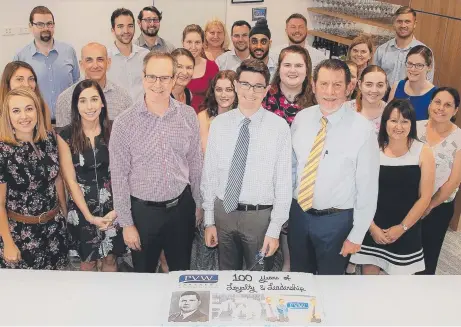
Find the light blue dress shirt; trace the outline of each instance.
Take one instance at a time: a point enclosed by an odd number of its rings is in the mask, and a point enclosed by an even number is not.
[[[23,48],[14,56],[13,61],[25,61],[32,66],[37,76],[40,89],[46,103],[51,111],[51,118],[55,120],[56,106],[57,99],[60,93],[79,80],[80,76],[79,65],[75,50],[68,44],[54,40],[53,47],[47,56],[39,52],[35,45],[35,42],[33,42]]]
[[[379,169],[379,148],[374,128],[366,118],[352,110],[348,105],[344,104],[339,110],[327,116],[328,121],[326,138],[318,170],[314,189],[313,208],[320,210],[330,208],[347,209],[354,208],[354,224],[347,240],[360,245],[374,217],[377,204]],[[299,186],[304,168],[316,136],[321,127],[320,120],[323,116],[318,105],[300,111],[296,116],[291,128],[293,151],[293,198],[298,199]]]
[[[406,48],[402,49],[398,48],[396,42],[395,37],[387,42],[378,47],[374,55],[374,64],[380,66],[386,72],[388,81],[391,86],[397,82],[406,78],[406,68],[405,64],[408,53],[412,48],[418,45],[426,45],[414,38],[410,44]],[[435,59],[433,59],[432,68],[429,72],[427,78],[429,81],[433,82],[435,67]]]

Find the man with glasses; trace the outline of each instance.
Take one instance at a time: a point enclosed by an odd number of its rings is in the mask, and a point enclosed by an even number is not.
[[[265,19],[259,19],[256,23],[250,32],[249,36],[250,40],[249,49],[251,57],[257,59],[262,60],[267,66],[269,70],[270,74],[270,78],[272,81],[272,78],[275,73],[277,66],[277,62],[269,55],[269,51],[272,43],[271,38],[271,33],[268,27],[267,20]]]
[[[393,17],[393,25],[395,32],[395,38],[392,39],[378,47],[374,55],[374,64],[375,64],[383,68],[387,75],[388,82],[391,87],[395,83],[406,78],[406,70],[405,63],[408,52],[414,47],[418,45],[426,45],[416,39],[414,35],[414,31],[417,23],[415,10],[406,6],[401,6],[395,13]],[[431,70],[428,74],[427,79],[433,83],[435,61],[433,61],[433,65]]]
[[[267,111],[261,105],[262,101],[269,89],[269,70],[261,60],[251,58],[243,61],[237,72],[235,87],[239,102],[238,108],[217,116],[211,124],[202,177],[201,188],[204,199],[203,206],[205,213],[205,244],[210,247],[218,246],[219,254],[219,266],[221,270],[241,270],[244,259],[247,269],[261,270],[262,265],[257,265],[261,258],[265,258],[264,269],[271,269],[273,262],[273,256],[279,245],[279,237],[282,226],[288,218],[291,199],[291,139],[288,125],[282,118]]]
[[[322,60],[328,59],[323,52],[310,46],[306,40],[308,33],[307,24],[307,20],[305,16],[299,13],[293,13],[286,21],[286,28],[285,30],[290,43],[284,44],[275,48],[271,50],[273,58],[278,60],[279,55],[282,50],[287,47],[293,45],[298,45],[305,48],[308,52],[310,56],[312,64],[312,71]]]
[[[23,61],[29,63],[33,68],[37,76],[40,88],[46,103],[50,109],[51,113],[52,123],[55,123],[57,99],[61,92],[79,80],[80,75],[78,62],[75,50],[69,45],[54,39],[55,23],[53,14],[46,6],[37,6],[31,12],[29,18],[29,27],[34,37],[34,41],[19,51],[14,57],[13,61]]]
[[[112,63],[107,77],[113,82],[119,85],[128,91],[133,101],[135,102],[142,99],[143,93],[143,87],[141,71],[142,71],[144,57],[149,53],[149,50],[138,46],[132,43],[135,30],[135,20],[133,14],[130,10],[123,8],[119,8],[114,11],[111,16],[112,33],[115,38],[114,44],[108,48],[108,53]]]
[[[249,44],[249,35],[251,28],[250,24],[244,20],[240,20],[233,23],[231,30],[231,35],[234,49],[226,52],[219,56],[215,61],[218,66],[220,70],[231,70],[235,71],[240,65],[242,61],[250,57]]]
[[[175,83],[177,66],[176,60],[168,53],[152,51],[144,58],[143,85],[145,95],[143,101],[139,101],[130,109],[120,114],[114,122],[109,145],[112,188],[114,197],[114,206],[118,216],[117,221],[123,228],[124,241],[132,251],[134,271],[151,273],[155,271],[161,253],[163,249],[170,271],[189,270],[192,245],[196,224],[201,222],[201,208],[200,182],[202,163],[202,155],[198,120],[194,109],[171,98],[170,94]]]
[[[158,34],[160,27],[160,23],[162,19],[162,14],[156,7],[152,6],[148,6],[143,8],[140,12],[138,16],[138,25],[141,31],[140,36],[136,39],[134,43],[139,46],[147,49],[150,51],[154,50],[156,51],[167,52],[171,53],[175,48],[172,44],[160,37]]]

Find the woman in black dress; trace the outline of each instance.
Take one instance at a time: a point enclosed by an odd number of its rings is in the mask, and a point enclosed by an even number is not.
[[[102,261],[102,271],[117,271],[116,256],[124,253],[126,249],[119,226],[113,223],[116,216],[113,206],[109,168],[109,159],[108,144],[110,136],[110,124],[107,113],[107,106],[102,89],[96,82],[89,80],[83,80],[75,87],[72,98],[71,111],[72,123],[62,129],[58,137],[59,155],[62,172],[70,193],[70,198],[67,219],[71,240],[81,259],[81,270],[89,271],[95,270],[98,259]]]
[[[62,183],[59,172],[58,151],[55,136],[52,131],[47,131],[45,119],[38,97],[30,88],[20,87],[9,92],[6,96],[0,112],[0,268],[41,269],[64,269],[68,266],[65,217],[65,192],[58,194],[56,185]]]
[[[416,122],[416,114],[410,103],[406,100],[393,100],[388,104],[383,112],[378,140],[380,147],[380,165],[379,190],[377,208],[374,219],[364,240],[360,252],[351,256],[351,262],[364,265],[362,269],[363,274],[379,274],[380,268],[389,274],[413,274],[424,269],[424,263],[421,234],[421,225],[419,221],[430,202],[434,187],[435,171],[435,161],[431,148],[417,139]]]

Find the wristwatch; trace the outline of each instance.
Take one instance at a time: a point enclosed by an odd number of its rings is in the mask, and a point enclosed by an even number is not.
[[[401,225],[405,233],[409,228],[408,227],[408,226],[403,223],[401,223]]]

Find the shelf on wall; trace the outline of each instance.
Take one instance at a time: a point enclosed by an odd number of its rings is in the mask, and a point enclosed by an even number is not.
[[[317,36],[318,37],[336,42],[342,44],[349,46],[352,42],[352,40],[350,39],[335,35],[319,31],[315,30],[309,30],[309,32],[308,33],[313,36]]]
[[[387,23],[381,22],[377,20],[359,18],[354,16],[340,13],[321,8],[307,8],[308,11],[313,13],[325,15],[329,16],[343,19],[355,22],[374,26],[393,31],[394,30],[392,25]]]

